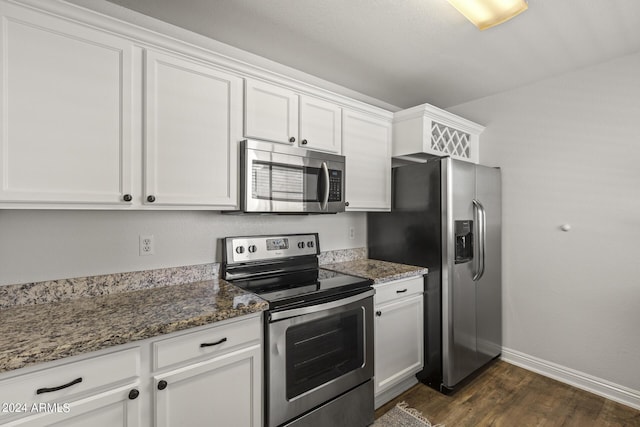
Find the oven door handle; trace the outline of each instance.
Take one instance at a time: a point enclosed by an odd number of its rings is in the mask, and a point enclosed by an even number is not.
[[[274,312],[269,312],[269,321],[276,321],[286,319],[293,317],[315,313],[330,309],[347,305],[354,302],[362,300],[374,295],[375,291],[372,289],[371,289],[359,294],[329,302],[321,304]]]

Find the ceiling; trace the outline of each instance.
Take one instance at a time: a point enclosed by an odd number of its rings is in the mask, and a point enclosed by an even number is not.
[[[535,81],[624,55],[640,51],[640,0],[530,0],[528,10],[505,24],[480,32],[445,0],[117,0],[111,2],[201,34],[402,108],[409,107],[427,102],[443,109],[521,86]]]

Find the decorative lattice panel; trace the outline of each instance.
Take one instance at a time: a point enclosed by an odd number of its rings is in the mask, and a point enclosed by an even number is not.
[[[470,159],[470,134],[442,124],[433,121],[431,128],[431,149],[442,153],[467,159]]]

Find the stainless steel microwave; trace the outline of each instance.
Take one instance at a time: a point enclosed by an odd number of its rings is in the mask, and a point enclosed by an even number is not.
[[[251,140],[245,140],[240,143],[241,210],[250,213],[336,213],[345,211],[345,160],[344,156],[320,152],[278,144]]]

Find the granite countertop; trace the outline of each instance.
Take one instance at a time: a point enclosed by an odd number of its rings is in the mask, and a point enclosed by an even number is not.
[[[366,278],[372,280],[374,284],[378,284],[405,278],[415,277],[424,275],[428,273],[428,268],[369,259],[360,259],[345,262],[341,262],[322,265],[320,267],[324,269]]]
[[[0,310],[0,372],[3,372],[93,351],[207,324],[267,309],[268,304],[258,297],[222,280],[209,280],[193,283],[161,287],[51,303],[14,307]]]

